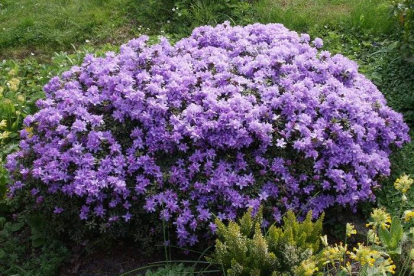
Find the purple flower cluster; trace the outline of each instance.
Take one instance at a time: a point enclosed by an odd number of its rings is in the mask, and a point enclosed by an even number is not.
[[[14,180],[9,189],[14,193],[35,189],[32,195],[35,199],[62,195],[68,198],[81,198],[84,204],[78,208],[81,220],[100,219],[109,222],[134,219],[133,208],[143,208],[148,212],[158,212],[161,218],[174,224],[179,241],[183,244],[197,243],[197,229],[215,230],[214,217],[231,220],[248,207],[257,208],[262,204],[272,207],[276,221],[285,209],[313,210],[315,217],[334,204],[354,206],[359,202],[372,199],[378,177],[390,174],[389,155],[392,147],[401,145],[410,139],[401,115],[389,109],[383,96],[372,83],[357,71],[357,65],[345,57],[318,50],[324,43],[318,38],[311,42],[308,34],[299,35],[278,24],[232,27],[226,23],[215,27],[206,26],[195,29],[191,36],[172,45],[165,39],[149,47],[145,35],[121,47],[119,55],[109,51],[104,57],[87,56],[82,65],[53,78],[45,87],[46,99],[38,102],[39,112],[25,119],[26,128],[21,133],[20,151],[9,156],[7,166]],[[57,205],[54,209],[55,215],[64,215],[65,209]]]

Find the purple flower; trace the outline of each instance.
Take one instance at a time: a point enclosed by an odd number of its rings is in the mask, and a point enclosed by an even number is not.
[[[43,202],[44,201],[44,197],[42,196],[38,196],[36,199],[36,204],[39,204]]]
[[[72,130],[76,132],[81,132],[86,130],[86,124],[85,122],[80,120],[76,120],[73,124],[72,126]]]
[[[282,217],[282,215],[279,209],[275,207],[273,209],[273,217],[274,221],[278,222],[279,223],[281,221]]]
[[[56,214],[59,214],[63,212],[65,210],[63,208],[56,206],[54,210],[55,215]]]
[[[315,38],[313,42],[314,46],[319,49],[323,47],[323,40],[320,38]]]
[[[127,223],[132,217],[132,216],[128,211],[126,214],[122,216]]]
[[[285,148],[287,143],[286,143],[284,139],[283,138],[281,139],[277,139],[276,142],[276,146],[281,148]]]
[[[206,221],[210,219],[211,215],[211,214],[207,209],[199,208],[198,207],[199,216],[198,214],[198,219],[201,221]]]
[[[210,222],[209,227],[210,229],[214,234],[217,230],[217,225],[215,223],[211,222]]]
[[[89,207],[84,205],[84,207],[83,205],[80,211],[80,219],[85,220],[88,218],[88,215],[90,211]]]
[[[33,196],[37,195],[40,191],[38,188],[33,188],[31,191],[31,195]]]

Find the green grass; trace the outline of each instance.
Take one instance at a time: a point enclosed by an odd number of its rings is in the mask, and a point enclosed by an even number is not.
[[[272,23],[276,22],[285,24],[289,28],[302,32],[311,32],[327,25],[341,25],[353,30],[357,28],[365,30],[378,34],[390,33],[394,26],[394,21],[389,15],[389,0],[253,0],[249,1],[221,0],[197,0],[193,1],[181,0],[62,0],[0,0],[0,59],[11,58],[25,58],[33,54],[37,57],[47,57],[58,51],[73,51],[73,45],[77,47],[86,44],[99,45],[107,42],[119,45],[143,32],[151,34],[158,34],[162,31],[169,33],[174,37],[178,38],[188,35],[194,27],[205,24],[216,24],[227,20],[235,24],[245,24],[253,22]],[[171,10],[177,5],[181,7],[179,13]]]
[[[304,32],[309,31],[316,27],[322,27],[328,25],[334,25],[341,24],[350,28],[361,28],[369,31],[373,33],[389,33],[393,28],[395,24],[389,14],[389,2],[385,0],[259,0],[253,4],[259,22],[266,23],[271,23],[275,22],[282,23],[287,27],[291,29]]]
[[[133,15],[129,11],[129,7],[133,4],[134,0],[17,0],[0,0],[0,58],[26,57],[32,53],[36,55],[50,54],[56,51],[72,49],[72,44],[76,45],[85,44],[87,40],[92,44],[111,42],[117,44],[137,35],[137,30]]]

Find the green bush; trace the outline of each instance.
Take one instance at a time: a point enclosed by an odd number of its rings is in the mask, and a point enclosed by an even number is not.
[[[312,220],[312,214],[310,211],[303,222],[298,222],[293,212],[289,211],[283,220],[284,224],[282,228],[272,225],[264,235],[261,228],[262,218],[262,212],[260,211],[253,217],[251,209],[237,223],[232,221],[226,226],[221,220],[216,219],[217,229],[216,249],[213,255],[209,260],[222,266],[228,275],[282,275],[281,273],[285,273],[284,275],[294,275],[295,271],[301,262],[309,258],[313,253],[318,251],[320,243],[320,238],[322,227],[323,216],[314,223]]]
[[[412,129],[414,125],[414,65],[404,60],[399,53],[390,52],[394,50],[385,48],[384,51],[388,51],[376,58],[370,65],[374,74],[374,82],[383,93],[391,107],[404,115],[404,119]]]
[[[393,12],[394,18],[398,21],[401,28],[403,39],[401,45],[403,51],[410,55],[414,54],[414,0],[394,0]]]
[[[254,17],[250,1],[246,0],[177,0],[173,1],[169,0],[146,0],[138,3],[132,8],[136,10],[137,17],[137,21],[145,27],[149,27],[148,31],[153,34],[163,32],[173,34],[177,37],[183,37],[189,34],[196,27],[202,25],[216,25],[225,21],[229,21],[236,25],[243,25],[254,21]]]

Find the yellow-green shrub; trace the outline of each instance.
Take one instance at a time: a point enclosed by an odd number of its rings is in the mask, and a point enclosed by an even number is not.
[[[209,260],[222,266],[228,275],[294,275],[294,271],[302,262],[310,257],[315,252],[319,250],[323,216],[315,222],[312,222],[312,214],[310,211],[303,222],[298,222],[294,213],[289,211],[283,220],[284,224],[281,228],[273,225],[269,228],[268,232],[264,233],[261,228],[262,216],[261,210],[254,217],[250,209],[238,222],[230,221],[227,226],[217,218],[216,222],[218,239],[216,241],[216,249],[213,255]]]

